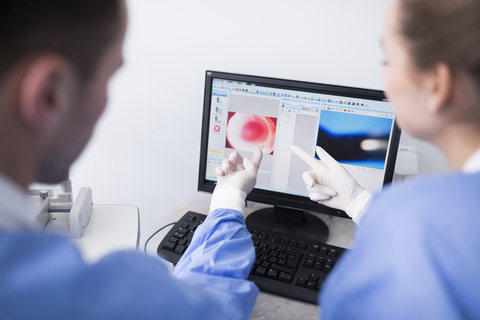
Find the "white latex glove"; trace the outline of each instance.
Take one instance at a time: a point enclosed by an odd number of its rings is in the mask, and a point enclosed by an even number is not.
[[[333,208],[344,210],[351,218],[358,225],[371,200],[372,194],[357,183],[355,179],[349,174],[347,170],[324,150],[320,147],[317,147],[316,151],[321,161],[317,160],[313,156],[296,146],[292,146],[291,150],[309,165],[313,168],[313,171],[305,172],[302,177],[307,186],[311,200]]]
[[[258,169],[260,165],[263,155],[262,149],[257,149],[252,160],[242,157],[239,153],[235,151],[230,154],[228,159],[224,159],[220,167],[214,168],[217,175],[217,185],[212,196],[210,211],[220,208],[226,208],[238,210],[243,213],[246,195],[252,191],[256,183]]]

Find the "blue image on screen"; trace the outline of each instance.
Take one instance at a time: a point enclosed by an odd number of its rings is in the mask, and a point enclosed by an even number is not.
[[[322,110],[321,114],[317,140],[317,144],[323,148],[340,163],[384,170],[389,138],[393,123],[393,119],[385,117],[377,117],[350,113]]]

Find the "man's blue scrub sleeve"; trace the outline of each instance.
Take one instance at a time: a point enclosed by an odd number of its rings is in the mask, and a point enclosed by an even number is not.
[[[254,258],[250,235],[244,226],[243,216],[235,211],[222,212],[218,211],[209,217],[195,235],[191,246],[176,270],[174,279],[159,259],[147,256],[137,251],[122,251],[111,254],[91,265],[86,264],[73,244],[62,236],[33,233],[15,233],[0,229],[0,319],[209,319],[246,319],[250,316],[258,291],[254,284],[245,280]],[[192,265],[187,265],[187,261],[192,261]]]
[[[245,227],[243,214],[235,210],[227,209],[217,209],[210,213],[203,224],[198,227],[189,247],[174,269],[173,277],[188,283],[195,283],[203,287],[205,291],[205,296],[199,299],[205,303],[217,304],[215,309],[225,315],[224,319],[248,319],[253,308],[259,290],[254,283],[246,280],[251,269],[255,256],[255,251],[250,234]],[[194,296],[198,294],[191,292]],[[208,317],[204,319],[214,319]]]

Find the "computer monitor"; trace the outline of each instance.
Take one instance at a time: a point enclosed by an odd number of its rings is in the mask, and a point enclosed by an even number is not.
[[[329,234],[329,230],[322,220],[307,211],[348,218],[344,211],[322,205],[310,200],[302,174],[311,168],[291,152],[290,146],[295,145],[314,155],[317,144],[322,147],[346,168],[359,184],[371,191],[376,191],[392,181],[400,134],[391,105],[382,91],[229,73],[206,71],[198,191],[213,192],[216,182],[215,168],[234,150],[251,159],[256,148],[260,147],[263,151],[263,158],[258,174],[256,188],[247,196],[247,200],[273,205],[273,208],[261,209],[249,215],[246,220],[247,227],[268,229],[317,242],[325,242]]]

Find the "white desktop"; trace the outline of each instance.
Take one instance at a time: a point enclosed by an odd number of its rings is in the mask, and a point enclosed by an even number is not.
[[[139,243],[139,212],[137,207],[130,205],[93,205],[93,209],[90,221],[83,237],[78,239],[72,238],[72,240],[78,247],[85,260],[90,263],[94,262],[108,254],[120,250],[134,250],[138,249]],[[65,224],[66,215],[61,213],[53,213],[48,223],[45,230],[50,231],[58,231],[63,232]]]
[[[86,262],[92,263],[113,251],[133,249],[138,249],[140,232],[139,225],[139,211],[137,207],[130,205],[94,205],[92,192],[91,188],[81,188],[77,198],[73,201],[71,181],[67,179],[61,183],[58,188],[38,189],[31,189],[29,199],[34,210],[32,220],[45,227],[44,232],[51,232],[60,233],[70,237],[78,247]]]

